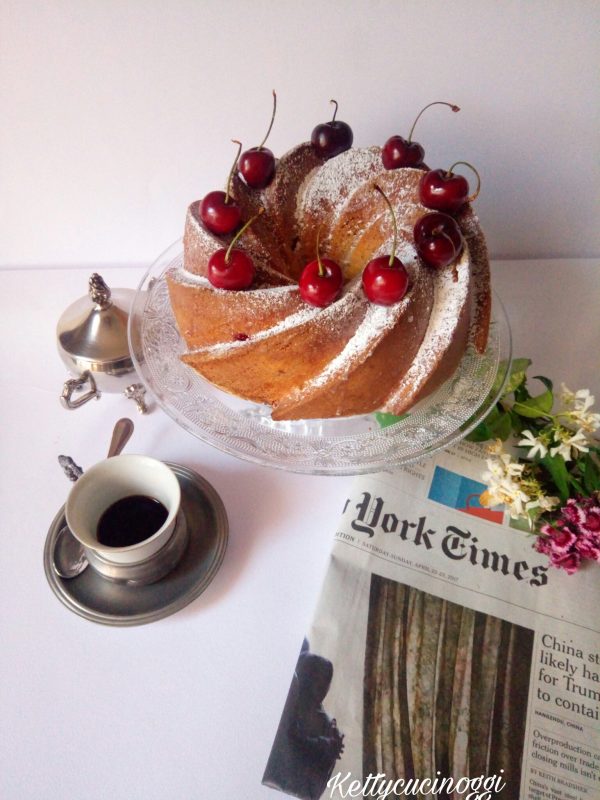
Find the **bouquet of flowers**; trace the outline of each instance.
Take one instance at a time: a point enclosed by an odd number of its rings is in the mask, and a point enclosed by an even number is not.
[[[573,392],[562,385],[557,409],[552,381],[542,376],[535,376],[545,390],[534,396],[529,393],[527,371],[531,363],[529,359],[515,359],[511,365],[510,377],[504,393],[492,411],[468,438],[478,442],[493,440],[488,447],[487,471],[482,475],[488,487],[480,497],[481,504],[488,507],[504,504],[512,518],[526,520],[529,528],[536,537],[534,548],[549,557],[551,564],[571,574],[577,571],[585,559],[600,562],[600,441],[592,436],[600,427],[600,414],[592,412],[595,399],[586,388]]]

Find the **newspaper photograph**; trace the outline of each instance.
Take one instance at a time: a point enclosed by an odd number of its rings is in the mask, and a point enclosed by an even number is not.
[[[532,547],[533,536],[516,525],[501,508],[482,508],[478,499],[483,490],[484,451],[479,445],[463,442],[443,455],[400,471],[356,478],[342,512],[315,616],[304,638],[262,782],[291,796],[308,799],[357,797],[484,798],[574,800],[600,798],[600,576],[593,564],[573,577],[555,568]]]

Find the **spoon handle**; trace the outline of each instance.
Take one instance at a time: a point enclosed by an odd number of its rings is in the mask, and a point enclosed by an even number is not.
[[[107,457],[109,458],[120,454],[126,444],[129,440],[134,430],[134,425],[131,419],[127,418],[121,418],[115,425]]]

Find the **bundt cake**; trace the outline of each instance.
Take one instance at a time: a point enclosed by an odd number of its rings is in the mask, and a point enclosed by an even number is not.
[[[441,385],[454,371],[468,346],[482,353],[486,347],[490,314],[489,264],[485,242],[476,218],[468,202],[455,216],[465,244],[452,263],[437,269],[427,265],[416,249],[414,225],[432,210],[421,205],[419,189],[424,170],[416,168],[384,169],[380,147],[352,148],[326,161],[310,143],[303,143],[279,159],[272,182],[264,189],[251,189],[238,175],[233,178],[230,189],[245,221],[264,211],[243,233],[237,246],[251,256],[256,271],[248,290],[217,289],[207,278],[207,264],[212,254],[232,239],[210,233],[201,221],[198,201],[189,206],[185,226],[183,267],[169,271],[167,278],[172,308],[187,350],[181,359],[217,387],[252,401],[271,406],[274,420],[321,418],[383,411],[399,415]],[[394,220],[373,185],[377,185],[393,209],[397,225],[396,254],[408,273],[408,290],[401,300],[385,306],[370,301],[360,278],[364,267],[373,257],[390,254],[394,239]],[[315,259],[317,251],[341,265],[344,281],[339,298],[323,309],[305,302],[297,284],[306,263]]]

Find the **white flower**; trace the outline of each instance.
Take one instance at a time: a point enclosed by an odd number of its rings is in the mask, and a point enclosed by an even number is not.
[[[565,443],[569,445],[574,451],[575,449],[575,454],[589,452],[589,448],[587,445],[587,440],[584,433],[582,429],[579,429],[574,435],[567,439]]]
[[[572,406],[575,402],[575,394],[563,383],[561,383],[561,400],[564,404],[568,406]]]
[[[495,439],[494,441],[487,445],[487,451],[489,454],[499,456],[503,451],[503,442],[499,439]]]
[[[553,456],[557,455],[557,454],[562,456],[565,462],[571,461],[571,450],[569,445],[562,441],[557,447],[550,448],[550,455]]]
[[[590,393],[589,389],[581,389],[573,393],[563,383],[562,388],[562,399],[569,408],[565,411],[557,415],[564,418],[568,421],[567,423],[578,425],[580,428],[589,433],[596,431],[600,426],[600,413],[594,413],[589,410],[595,403],[595,397]]]
[[[553,496],[549,496],[541,495],[537,498],[539,507],[544,511],[550,511],[557,507],[561,503],[560,498]]]
[[[518,482],[512,479],[510,476],[498,477],[487,472],[483,478],[488,481],[488,489],[481,495],[480,500],[481,504],[487,507],[491,507],[502,504],[506,506],[512,518],[524,516],[525,503],[529,502],[530,498],[521,488]]]
[[[531,430],[528,429],[523,431],[523,438],[518,442],[518,446],[529,447],[528,458],[533,459],[537,453],[541,458],[543,458],[548,452],[547,448],[541,440],[533,435]]]
[[[574,403],[575,407],[578,411],[586,412],[589,408],[593,406],[595,402],[594,396],[590,393],[589,389],[580,389],[575,394],[575,399]]]
[[[581,452],[588,452],[587,440],[581,428],[574,435],[569,436],[570,431],[564,429],[559,431],[558,435],[560,440],[557,446],[550,448],[550,455],[553,456],[557,454],[561,455],[566,462],[570,461],[572,457],[571,449],[576,455]]]
[[[542,512],[545,511],[550,511],[560,504],[560,499],[556,497],[541,495],[526,503],[525,507],[527,511],[538,509]]]

